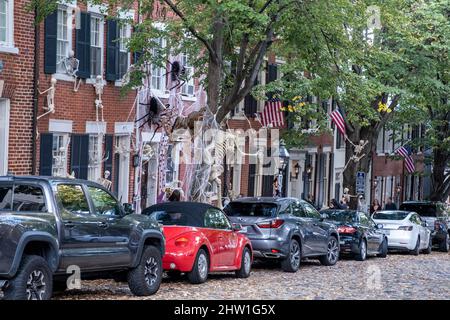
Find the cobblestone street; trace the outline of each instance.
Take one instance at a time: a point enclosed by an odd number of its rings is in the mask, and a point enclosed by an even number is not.
[[[340,260],[335,267],[325,267],[313,260],[303,262],[300,271],[294,274],[285,273],[273,266],[263,265],[254,267],[251,277],[247,279],[235,279],[233,273],[211,275],[208,281],[204,284],[195,286],[188,283],[186,279],[176,280],[164,279],[160,289],[156,295],[144,299],[256,299],[410,299],[450,299],[450,255],[434,251],[430,256],[422,254],[418,257],[406,254],[392,253],[386,259],[378,258],[370,258],[364,262],[360,262],[349,259]],[[126,283],[119,284],[109,280],[98,280],[96,281],[82,281],[82,290],[74,290],[55,295],[55,299],[137,299],[131,295]]]

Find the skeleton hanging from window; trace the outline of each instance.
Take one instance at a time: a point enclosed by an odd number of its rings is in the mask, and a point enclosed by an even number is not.
[[[99,119],[99,109],[101,112],[101,121],[104,122],[103,107],[102,101],[102,97],[104,86],[103,77],[99,75],[96,77],[96,81],[94,85],[95,90],[97,97],[95,101],[96,111],[96,120],[98,123]]]
[[[353,163],[357,163],[367,154],[361,154],[368,143],[368,141],[360,140],[358,144],[358,145],[351,143],[354,149],[354,153],[353,154],[349,159],[346,164],[342,172],[344,172],[351,161],[355,162]]]
[[[75,58],[74,54],[75,55],[73,50],[70,50],[69,55],[70,56],[62,60],[63,65],[68,75],[74,77],[75,81],[74,82],[74,92],[77,92],[81,83],[82,79],[77,76],[78,71],[79,67],[79,60]]]
[[[47,111],[47,112],[37,117],[38,120],[48,114],[56,112],[55,111],[55,103],[54,101],[56,89],[56,85],[57,81],[56,79],[52,77],[51,80],[51,86],[47,89],[43,91],[38,90],[39,94],[43,95],[43,94],[47,93],[47,106],[43,108]]]
[[[109,181],[110,174],[111,174],[109,170],[105,170],[103,179],[102,177],[98,180],[99,184],[103,185],[107,190],[111,190],[112,185],[112,181],[110,179]]]

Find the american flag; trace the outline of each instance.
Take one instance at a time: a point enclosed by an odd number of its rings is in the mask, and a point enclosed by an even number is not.
[[[284,127],[284,123],[285,124],[283,111],[281,110],[282,106],[281,100],[277,99],[269,99],[265,104],[264,110],[263,111],[260,115],[261,119],[261,123],[264,127],[268,127],[269,125],[273,125],[273,127]]]
[[[330,115],[332,121],[336,124],[337,128],[342,135],[346,136],[345,122],[343,117],[338,108],[337,109],[333,111]]]
[[[396,153],[403,157],[405,162],[404,163],[406,168],[409,173],[414,173],[415,171],[415,166],[413,158],[411,157],[411,153],[409,147],[401,146],[403,147],[398,148],[395,153]]]

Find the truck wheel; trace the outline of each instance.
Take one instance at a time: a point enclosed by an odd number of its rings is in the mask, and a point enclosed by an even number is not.
[[[301,249],[300,245],[298,241],[294,239],[291,239],[291,241],[289,245],[289,252],[286,258],[281,261],[281,267],[284,272],[293,272],[291,273],[297,272],[300,266],[301,256]]]
[[[47,263],[42,257],[34,255],[25,255],[22,260],[18,271],[15,277],[10,282],[8,287],[4,292],[4,300],[47,300],[51,298],[52,294],[53,279],[52,278],[52,272]]]
[[[188,280],[193,284],[199,284],[204,283],[207,279],[209,271],[209,261],[208,256],[204,249],[200,249],[197,254],[193,267],[191,271],[187,273]]]
[[[449,242],[449,235],[447,234],[443,241],[440,242],[439,246],[439,250],[443,252],[449,252],[450,248],[448,247],[450,247]]]
[[[148,296],[157,292],[160,286],[162,278],[162,260],[161,253],[155,246],[148,246],[144,248],[139,265],[128,272],[128,284],[132,293],[137,296]]]
[[[241,265],[240,269],[235,272],[237,278],[247,278],[250,276],[252,260],[251,253],[249,249],[250,248],[245,247],[243,251],[241,261]]]

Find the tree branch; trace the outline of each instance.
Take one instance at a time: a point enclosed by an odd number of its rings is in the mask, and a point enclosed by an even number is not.
[[[206,38],[199,34],[195,28],[190,25],[186,17],[185,16],[174,3],[170,0],[163,0],[173,11],[184,23],[186,27],[192,34],[195,37],[204,44],[212,58],[217,60],[218,59],[217,54],[210,44]]]

